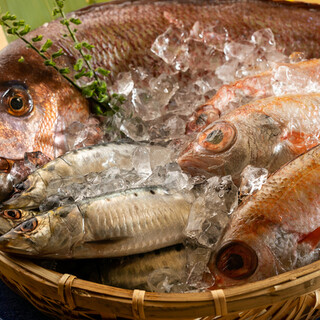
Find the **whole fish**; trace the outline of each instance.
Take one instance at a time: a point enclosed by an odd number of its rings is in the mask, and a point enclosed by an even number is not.
[[[319,145],[284,166],[270,177],[260,190],[247,199],[233,214],[231,220],[213,254],[208,265],[216,280],[215,287],[225,287],[259,280],[306,265],[319,259],[320,220],[320,147]]]
[[[217,175],[222,176],[231,175],[235,183],[239,183],[241,171],[248,165],[268,169],[269,173],[276,171],[281,166],[319,143],[320,139],[320,93],[311,93],[303,95],[296,94],[277,97],[271,97],[255,101],[236,109],[210,125],[202,132],[197,137],[181,154],[178,161],[182,169],[195,175]]]
[[[183,230],[187,221],[193,197],[191,193],[180,193],[158,187],[148,187],[140,189],[129,189],[122,192],[105,195],[55,209],[34,217],[25,221],[4,235],[0,237],[0,247],[2,251],[35,256],[61,259],[66,258],[87,258],[116,257],[146,252],[183,242]]]
[[[304,51],[308,58],[319,56],[320,48],[320,18],[318,6],[286,4],[253,0],[226,1],[202,0],[160,1],[124,1],[93,5],[69,14],[83,22],[77,28],[77,37],[79,42],[86,41],[94,45],[91,62],[93,67],[103,67],[111,71],[110,82],[117,73],[141,66],[147,69],[161,72],[161,61],[149,49],[156,38],[166,30],[170,24],[179,23],[189,29],[197,20],[212,26],[217,30],[227,30],[229,39],[236,40],[244,39],[260,28],[269,28],[273,31],[280,50],[289,53],[293,51]],[[58,73],[52,68],[44,66],[42,59],[31,49],[26,47],[23,41],[17,39],[0,52],[0,66],[1,76],[0,83],[2,110],[0,114],[0,157],[15,160],[23,158],[25,152],[40,151],[50,158],[60,155],[66,151],[64,131],[74,121],[87,122],[89,116],[88,101]],[[59,67],[70,67],[72,77],[74,63],[79,57],[79,53],[74,47],[71,39],[63,36],[66,32],[60,21],[56,20],[44,25],[28,34],[25,38],[30,39],[40,34],[45,38],[36,45],[40,47],[48,37],[54,42],[53,46],[48,51],[48,56],[62,47],[64,54],[55,60]],[[78,84],[86,84],[87,79],[80,79]],[[18,62],[21,56],[25,57],[23,63]]]
[[[114,259],[104,259],[97,261],[91,262],[90,265],[94,264],[97,269],[89,268],[91,274],[87,275],[96,282],[126,289],[138,289],[150,291],[156,291],[156,280],[161,279],[161,274],[164,281],[167,276],[170,286],[174,282],[182,281],[183,277],[185,276],[183,272],[186,268],[186,252],[181,244],[170,247],[143,254]],[[154,284],[152,280],[153,276],[156,279]],[[92,269],[95,271],[93,275]]]
[[[315,59],[292,64],[284,63],[278,65],[271,70],[255,75],[243,78],[231,84],[227,84],[222,86],[211,99],[196,109],[186,127],[186,133],[199,132],[205,129],[211,123],[217,120],[222,116],[251,100],[264,98],[275,95],[274,87],[276,87],[278,82],[282,81],[281,86],[281,94],[300,93],[306,93],[311,90],[319,89],[320,81],[320,60]],[[288,78],[279,80],[275,75],[279,71],[285,71]]]
[[[13,208],[38,208],[41,203],[51,195],[55,195],[60,187],[60,184],[53,184],[57,181],[63,181],[63,185],[71,185],[79,178],[91,173],[100,173],[107,170],[112,167],[117,167],[128,171],[133,169],[134,165],[133,161],[135,152],[144,151],[150,157],[150,168],[153,169],[161,165],[173,161],[173,155],[166,147],[158,145],[150,145],[142,143],[119,142],[99,144],[71,151],[53,160],[34,172],[24,181],[17,186],[17,192],[8,200],[2,204],[2,208],[6,209]],[[0,213],[0,234],[7,231],[7,222],[3,221],[6,215]],[[9,218],[11,227],[17,223],[13,218]]]

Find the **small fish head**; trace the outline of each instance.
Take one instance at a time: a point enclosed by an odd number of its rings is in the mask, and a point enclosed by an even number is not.
[[[199,133],[195,140],[189,144],[185,150],[180,155],[178,162],[182,169],[194,175],[202,175],[206,176],[217,175],[239,175],[242,167],[242,163],[247,164],[246,143],[246,136],[243,137],[237,126],[227,121],[217,121],[206,128],[203,132]]]
[[[48,215],[44,215],[40,216],[34,217],[23,222],[5,234],[0,237],[0,248],[2,251],[24,255],[38,255],[41,251],[43,247],[45,247],[48,241],[48,235],[50,235],[50,228],[49,224]]]
[[[1,211],[0,212],[0,235],[7,233],[10,230],[26,220],[34,216],[36,213],[32,211],[28,211],[21,209],[6,209]]]

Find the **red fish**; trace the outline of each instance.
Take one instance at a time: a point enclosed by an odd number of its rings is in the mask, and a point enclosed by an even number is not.
[[[242,284],[267,278],[308,264],[319,259],[320,223],[320,146],[317,146],[294,160],[273,174],[257,193],[248,198],[233,214],[230,222],[210,259],[209,267],[216,280],[215,287],[223,287]]]
[[[320,93],[311,93],[303,95],[289,95],[258,100],[236,109],[210,125],[202,132],[198,134],[197,138],[183,151],[178,160],[182,169],[194,175],[203,175],[207,176],[218,175],[231,175],[235,183],[239,183],[241,171],[248,165],[265,168],[271,173],[275,171],[281,166],[319,143],[320,139]]]
[[[280,64],[272,70],[267,71],[253,76],[249,76],[239,80],[234,83],[223,85],[211,99],[196,109],[186,127],[186,133],[199,132],[203,130],[211,123],[217,120],[222,116],[240,106],[245,101],[264,98],[274,95],[273,84],[274,86],[273,79],[274,73],[283,68],[299,81],[308,79],[315,84],[320,84],[320,60],[310,60],[292,64]],[[292,87],[284,82],[282,92],[291,93]],[[298,84],[295,85],[301,90],[298,92],[303,93],[304,89],[302,84],[300,89]]]

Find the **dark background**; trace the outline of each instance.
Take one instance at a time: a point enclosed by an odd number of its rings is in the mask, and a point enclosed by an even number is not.
[[[41,313],[30,303],[26,300],[20,296],[16,294],[11,290],[0,280],[0,320],[47,320],[51,319]]]

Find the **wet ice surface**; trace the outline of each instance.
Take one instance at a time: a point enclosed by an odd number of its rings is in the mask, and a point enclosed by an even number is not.
[[[212,250],[217,242],[224,228],[227,224],[233,211],[237,208],[238,202],[238,189],[234,184],[230,176],[214,177],[207,180],[207,182],[200,186],[200,190],[198,190],[198,196],[191,209],[188,222],[185,231],[186,239],[187,261],[187,279],[186,284],[187,290],[201,290],[205,289],[209,286],[214,284],[214,280],[211,276],[207,266]]]
[[[249,165],[242,171],[241,176],[241,183],[239,193],[240,191],[240,197],[248,196],[261,189],[262,185],[267,181],[268,174],[268,170],[264,168],[257,168],[253,166]]]

